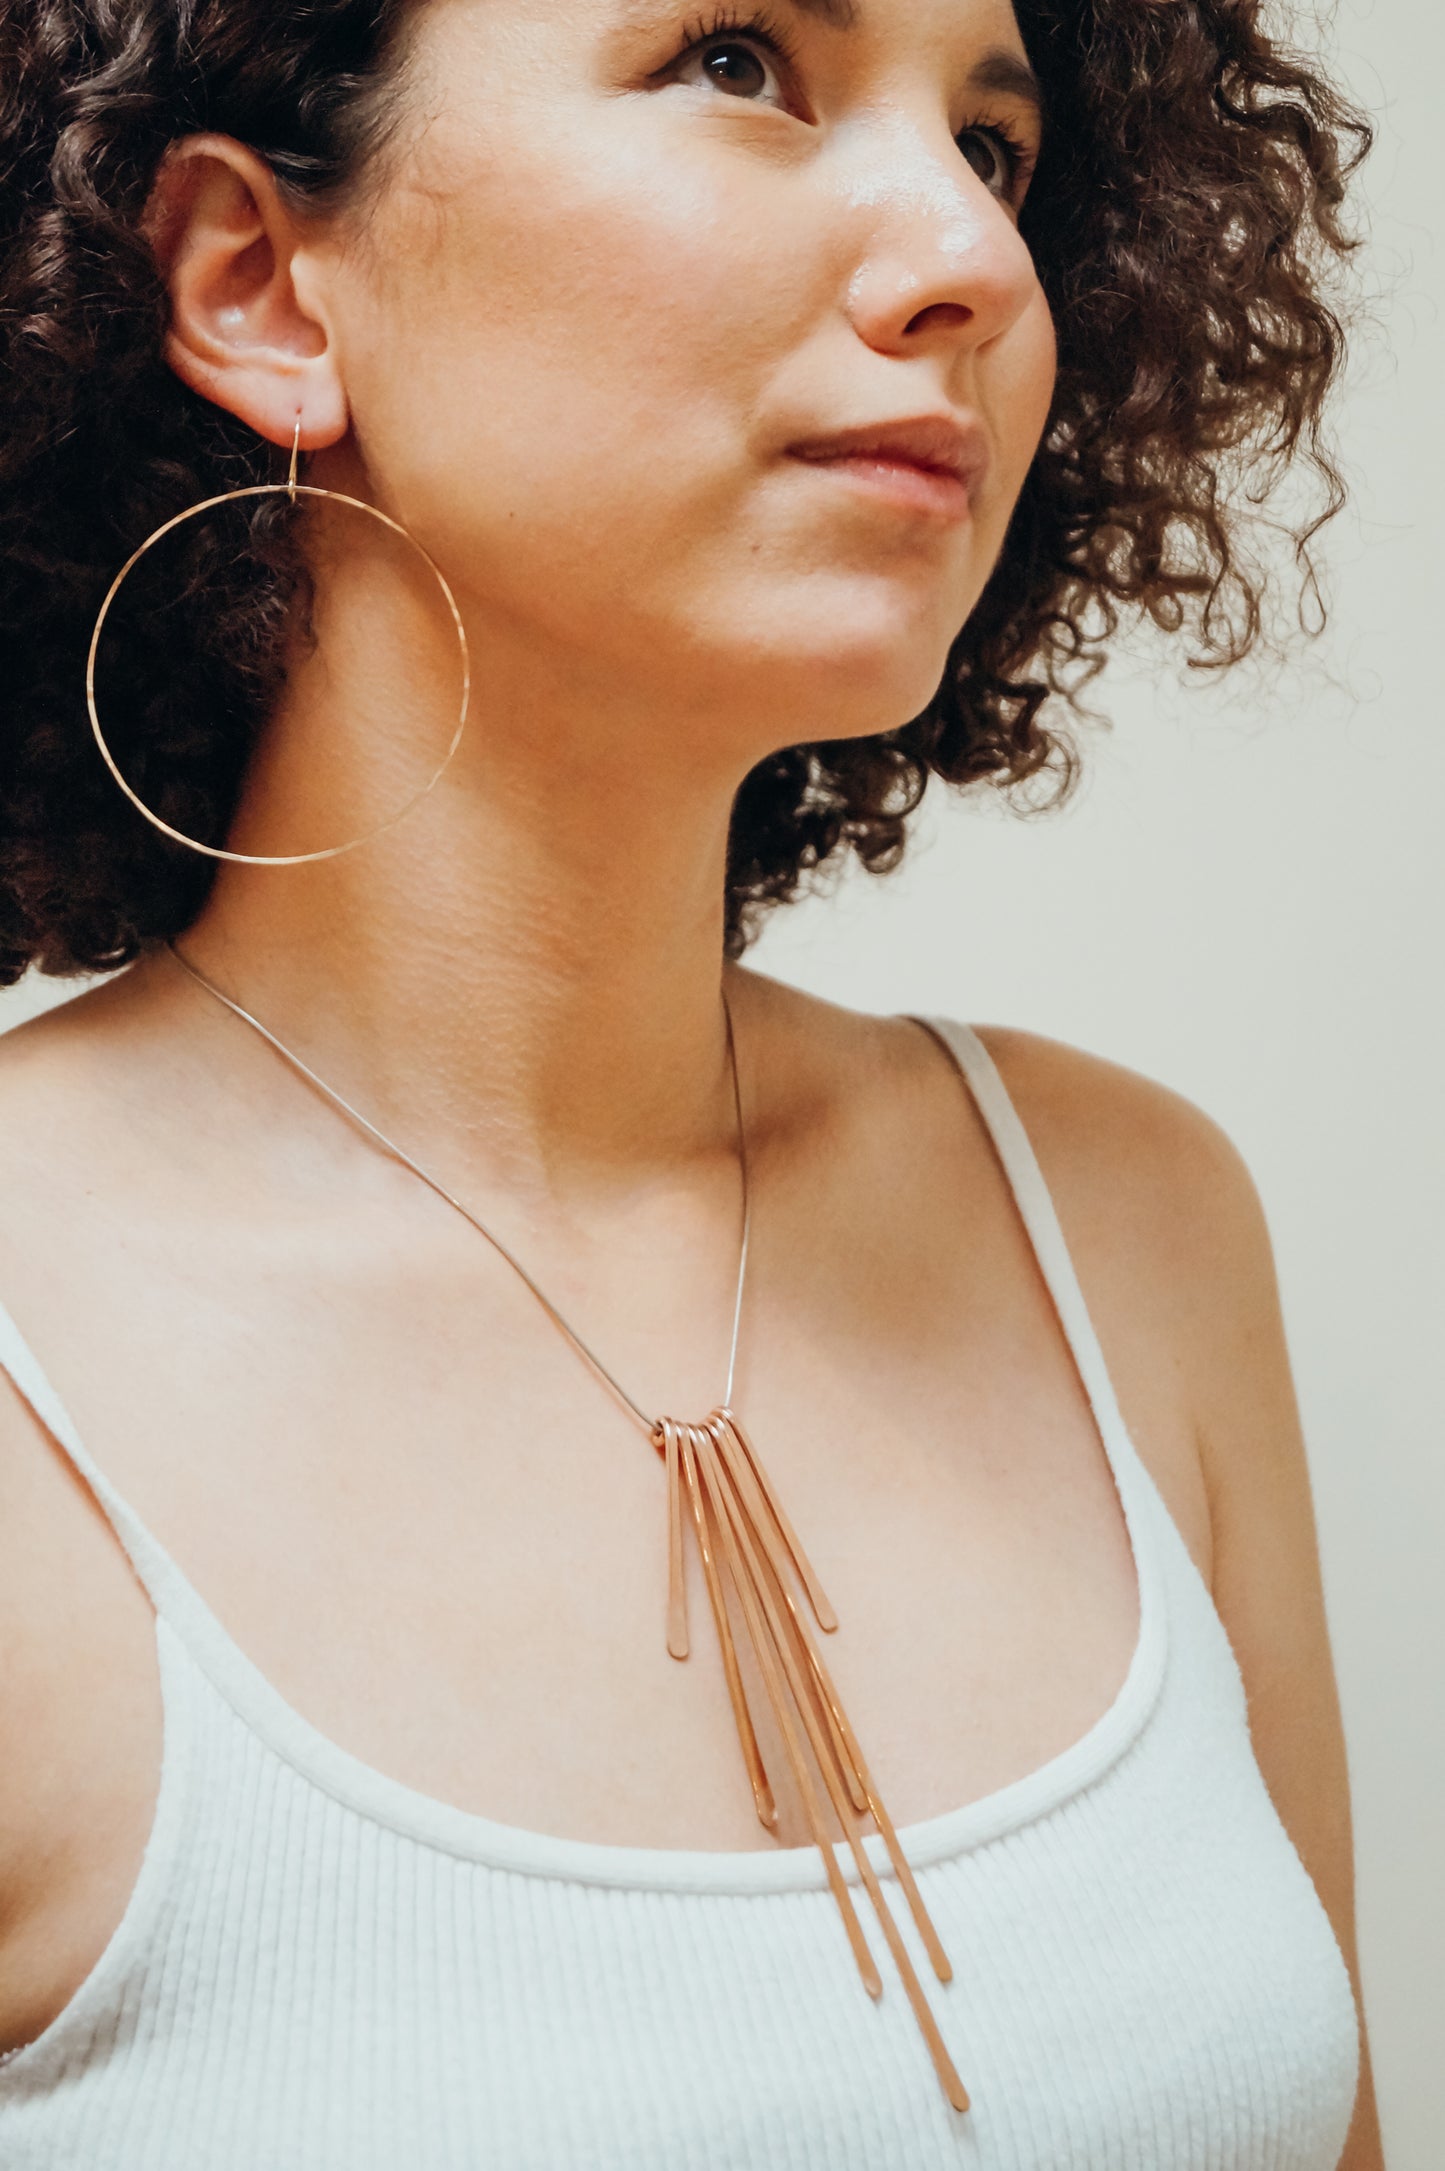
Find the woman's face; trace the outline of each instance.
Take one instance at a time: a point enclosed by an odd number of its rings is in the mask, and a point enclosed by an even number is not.
[[[1024,49],[1008,0],[855,0],[850,28],[842,0],[777,0],[766,18],[718,6],[700,18],[675,0],[429,0],[415,14],[403,123],[334,275],[329,312],[356,437],[374,492],[424,538],[465,597],[485,675],[487,638],[668,723],[730,717],[748,762],[767,747],[893,728],[918,712],[936,691],[949,647],[984,586],[1045,421],[1055,373],[1052,324],[1016,219],[1040,125],[1026,88]],[[867,426],[942,415],[961,423],[983,465],[969,490],[910,499],[906,482],[800,458],[788,448]]]

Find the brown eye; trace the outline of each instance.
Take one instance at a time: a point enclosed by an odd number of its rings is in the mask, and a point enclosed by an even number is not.
[[[1014,168],[1009,149],[993,130],[981,127],[965,131],[957,140],[963,156],[987,187],[997,194],[1007,195],[1014,177]]]
[[[759,55],[750,47],[735,41],[716,44],[702,56],[703,70],[709,81],[730,94],[750,97],[767,88],[768,72]]]
[[[723,95],[751,102],[765,101],[770,91],[780,105],[786,103],[786,95],[775,64],[764,45],[737,37],[716,35],[696,45],[679,66],[678,77],[719,90]]]

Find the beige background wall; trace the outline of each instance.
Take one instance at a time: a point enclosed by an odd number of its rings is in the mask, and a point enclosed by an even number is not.
[[[1251,1160],[1273,1228],[1311,1453],[1329,1604],[1351,1756],[1358,1842],[1362,1957],[1390,2171],[1437,2171],[1445,2161],[1445,1329],[1445,1060],[1440,955],[1445,933],[1445,720],[1440,693],[1442,287],[1436,233],[1445,205],[1439,114],[1445,38],[1437,12],[1406,0],[1349,0],[1326,35],[1355,90],[1379,116],[1382,137],[1370,182],[1375,330],[1363,339],[1339,425],[1355,505],[1325,547],[1334,599],[1329,633],[1278,676],[1190,690],[1158,655],[1118,664],[1096,693],[1114,728],[1088,742],[1088,786],[1069,812],[1026,824],[992,809],[929,804],[911,862],[887,883],[858,880],[777,920],[755,955],[761,967],[859,1007],[931,1011],[1024,1025],[1076,1042],[1164,1079],[1219,1117]],[[65,991],[26,986],[0,998],[0,1024]]]

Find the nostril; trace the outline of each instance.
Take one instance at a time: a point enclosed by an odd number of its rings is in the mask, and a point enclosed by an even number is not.
[[[975,313],[965,306],[954,302],[939,302],[927,306],[910,319],[905,329],[907,333],[919,329],[932,329],[953,326],[966,325]]]

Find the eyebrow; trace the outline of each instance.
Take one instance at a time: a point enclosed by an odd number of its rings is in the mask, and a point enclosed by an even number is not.
[[[1036,75],[1026,59],[1004,47],[993,47],[984,54],[971,72],[969,82],[972,89],[1016,97],[1042,113],[1044,105],[1042,88]],[[855,30],[861,22],[862,11],[856,0],[790,0],[798,13],[818,19],[830,27],[842,31]]]
[[[991,48],[980,60],[970,74],[970,88],[1015,97],[1031,106],[1041,115],[1044,109],[1043,90],[1038,78],[1027,61],[1006,48]]]

